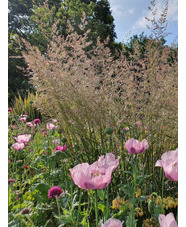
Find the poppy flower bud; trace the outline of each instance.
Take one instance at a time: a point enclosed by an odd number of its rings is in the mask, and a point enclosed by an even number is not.
[[[111,135],[113,134],[113,129],[111,128],[107,128],[105,131],[106,134]]]

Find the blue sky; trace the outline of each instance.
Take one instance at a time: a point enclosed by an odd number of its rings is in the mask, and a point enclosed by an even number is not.
[[[120,42],[125,41],[125,42],[134,34],[141,34],[143,31],[145,35],[150,35],[149,30],[146,26],[147,22],[144,17],[151,17],[150,11],[148,10],[148,6],[152,6],[150,4],[151,0],[109,0],[111,8],[112,14],[114,17],[115,30],[117,35],[117,37],[116,41]],[[178,0],[169,0],[169,5],[167,18],[168,20],[167,32],[173,33],[167,37],[166,36],[167,43],[165,43],[170,45],[173,41],[177,43],[178,27]],[[157,14],[159,13],[160,14],[166,2],[166,0],[156,0],[157,6]]]

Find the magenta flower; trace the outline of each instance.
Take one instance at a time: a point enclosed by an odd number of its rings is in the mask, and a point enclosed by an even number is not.
[[[98,160],[98,165],[99,171],[103,174],[105,174],[107,168],[111,168],[112,170],[112,171],[116,169],[118,167],[119,163],[120,156],[119,155],[117,159],[115,159],[115,156],[111,153],[107,153],[104,159],[104,155],[100,156]]]
[[[160,227],[178,227],[178,225],[174,217],[173,213],[170,213],[166,215],[166,216],[162,214],[159,214],[159,221]]]
[[[13,110],[10,108],[8,108],[8,112],[11,112]]]
[[[55,196],[59,197],[63,192],[61,188],[57,186],[53,186],[55,187],[51,187],[48,192],[48,198],[50,198],[51,199],[57,197]]]
[[[127,149],[130,154],[137,154],[141,153],[149,147],[147,140],[144,139],[142,142],[138,142],[140,141],[133,139],[135,138],[132,138],[128,140],[125,144],[126,149]]]
[[[46,126],[48,130],[50,130],[55,129],[55,125],[51,123],[47,123]]]
[[[99,167],[100,166],[100,162],[97,161],[90,165],[87,163],[83,163],[78,165],[71,169],[70,170],[72,179],[77,186],[83,189],[88,190],[101,189],[105,188],[109,185],[111,181],[111,177],[113,169],[114,169],[113,165],[110,166],[107,162],[107,165]]]
[[[166,177],[170,180],[174,181],[178,181],[178,149],[174,150],[176,151],[170,151],[166,152],[161,156],[161,160],[158,160],[155,165],[157,167],[162,167],[164,171]]]
[[[39,119],[35,119],[33,122],[34,125],[38,124],[42,121]]]
[[[20,150],[24,149],[24,143],[16,143],[11,146],[16,150]]]
[[[15,180],[11,178],[8,180],[9,185],[11,183],[15,183]]]
[[[64,146],[58,145],[57,148],[56,146],[54,151],[56,152],[57,151],[63,151],[67,150],[67,146],[65,144]]]
[[[19,135],[18,137],[14,137],[15,140],[19,143],[28,143],[30,141],[31,135],[32,134],[26,135],[27,134],[23,135]]]
[[[101,222],[101,227],[123,227],[123,225],[124,221],[121,222],[120,220],[112,218],[108,219],[104,224],[102,223]]]

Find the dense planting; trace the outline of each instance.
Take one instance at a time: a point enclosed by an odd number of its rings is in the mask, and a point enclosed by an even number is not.
[[[81,149],[72,138],[65,138],[62,130],[55,119],[47,122],[42,122],[38,119],[28,122],[30,116],[27,115],[21,116],[15,114],[9,109],[9,158],[8,162],[9,170],[9,226],[52,226],[136,226],[150,226],[153,222],[153,226],[166,226],[165,222],[172,222],[176,226],[177,209],[178,203],[176,190],[178,178],[178,150],[166,152],[161,156],[156,158],[156,166],[161,168],[156,168],[159,178],[154,174],[146,175],[144,169],[144,155],[149,152],[149,144],[145,138],[141,142],[135,139],[136,135],[132,134],[134,138],[130,138],[131,130],[140,133],[139,122],[132,127],[123,129],[124,143],[122,148],[114,145],[114,137],[116,133],[112,128],[107,128],[105,132],[107,142],[103,148],[100,143],[99,158],[94,162],[83,162],[83,160],[89,160],[88,153],[86,158],[81,155]],[[160,191],[151,191],[155,186],[155,180],[153,185],[150,185],[150,178],[158,180],[161,187]],[[172,189],[175,192],[169,196]]]

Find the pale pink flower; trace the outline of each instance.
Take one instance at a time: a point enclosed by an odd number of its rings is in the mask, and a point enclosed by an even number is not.
[[[19,120],[23,122],[26,122],[26,117],[20,117]]]
[[[124,221],[121,222],[120,220],[113,218],[111,218],[107,220],[104,224],[102,223],[101,222],[101,227],[123,227],[123,225]]]
[[[72,169],[70,169],[72,179],[77,186],[83,189],[88,190],[101,189],[105,188],[109,185],[111,181],[112,171],[117,168],[117,167],[119,163],[119,156],[117,160],[111,153],[107,154],[105,159],[104,160],[104,156],[101,156],[98,161],[97,161],[90,165],[87,163],[83,163],[76,166]]]
[[[36,125],[31,123],[33,122],[27,122],[26,124],[30,127],[34,127]]]
[[[56,119],[52,119],[52,122],[57,123],[57,120]]]
[[[129,131],[129,129],[130,128],[126,127],[120,130],[124,131]]]
[[[55,129],[55,125],[51,123],[47,123],[46,126],[48,130],[50,130]]]
[[[162,214],[159,214],[159,221],[160,227],[178,227],[178,225],[174,217],[173,213],[170,213],[166,215],[166,216]]]
[[[158,160],[155,165],[157,167],[162,167],[164,171],[166,177],[170,180],[174,181],[178,181],[178,149],[174,150],[176,151],[170,151],[166,152],[161,156],[161,160]]]
[[[98,160],[98,165],[99,171],[103,174],[105,174],[107,168],[111,168],[112,170],[112,171],[116,169],[118,167],[119,163],[120,156],[119,155],[117,159],[115,159],[115,155],[114,155],[111,153],[107,153],[104,159],[104,155],[100,156]]]
[[[15,140],[19,143],[28,143],[30,141],[31,135],[32,134],[26,135],[27,134],[23,135],[19,135],[18,137],[14,137]]]
[[[54,139],[54,141],[53,142],[58,145],[60,144],[60,139]]]
[[[145,140],[142,140],[142,142],[138,142],[140,141],[133,139],[135,138],[132,138],[128,140],[125,144],[126,149],[127,149],[130,154],[137,154],[141,153],[149,147],[147,140],[143,139]]]
[[[18,129],[18,126],[16,125],[12,125],[13,130],[14,129]]]
[[[140,126],[142,124],[139,122],[134,123],[138,126]]]
[[[16,150],[20,150],[24,149],[24,143],[16,143],[11,146]]]

